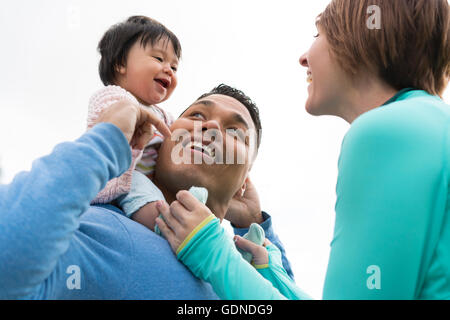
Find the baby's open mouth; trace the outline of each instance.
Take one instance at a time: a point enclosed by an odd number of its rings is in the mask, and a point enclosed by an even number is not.
[[[167,89],[170,84],[170,81],[166,79],[156,79],[154,80],[160,84],[160,85],[166,89]]]

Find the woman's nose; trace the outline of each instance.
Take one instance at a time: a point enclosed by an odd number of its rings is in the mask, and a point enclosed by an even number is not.
[[[302,55],[299,60],[300,65],[304,67],[309,67],[308,62],[307,54],[309,53],[306,53]]]

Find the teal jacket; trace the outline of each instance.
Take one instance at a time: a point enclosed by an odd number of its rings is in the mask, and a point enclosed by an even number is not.
[[[450,226],[448,208],[450,149],[450,107],[439,98],[418,90],[403,90],[385,105],[365,113],[355,120],[344,139],[339,160],[339,173],[337,185],[336,222],[323,294],[323,299],[450,299]],[[217,294],[224,299],[298,299],[309,298],[282,271],[276,252],[269,249],[269,265],[257,270],[237,255],[232,241],[224,241],[223,231],[214,218],[196,232],[178,253],[178,258],[197,276],[211,283]]]

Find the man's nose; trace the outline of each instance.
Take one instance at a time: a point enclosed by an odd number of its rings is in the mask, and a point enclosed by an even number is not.
[[[300,57],[299,62],[301,66],[305,67],[309,67],[308,60],[308,52],[305,53]]]
[[[218,121],[213,119],[206,121],[202,122],[202,131],[204,131],[212,129],[220,130],[220,125]]]

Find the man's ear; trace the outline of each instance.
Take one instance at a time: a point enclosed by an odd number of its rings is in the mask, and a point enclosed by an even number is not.
[[[247,177],[244,181],[243,185],[241,186],[237,192],[236,191],[235,197],[242,198],[244,195],[247,187],[247,183],[249,178]]]

